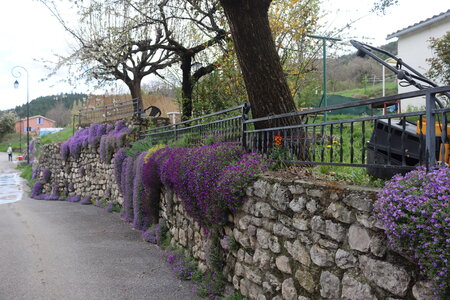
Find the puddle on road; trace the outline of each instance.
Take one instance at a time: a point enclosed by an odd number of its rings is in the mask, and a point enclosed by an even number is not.
[[[15,202],[21,200],[23,191],[22,192],[21,179],[18,174],[0,174],[0,205],[3,204]]]

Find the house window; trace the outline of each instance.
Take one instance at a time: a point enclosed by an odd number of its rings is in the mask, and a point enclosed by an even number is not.
[[[37,120],[37,124],[39,125],[44,124],[44,122],[43,118],[38,117]]]

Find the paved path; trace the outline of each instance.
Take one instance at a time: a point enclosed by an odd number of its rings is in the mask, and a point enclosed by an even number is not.
[[[0,300],[46,300],[81,299],[86,300],[107,299],[198,299],[190,283],[176,279],[162,260],[162,251],[156,246],[143,242],[140,238],[140,232],[131,229],[130,225],[121,221],[117,214],[108,213],[99,208],[61,201],[47,201],[30,199],[19,189],[26,189],[22,181],[9,184],[4,175],[16,173],[14,163],[8,162],[6,153],[0,153],[0,176],[3,176],[3,186],[0,181],[0,206]],[[15,201],[18,192],[20,201],[5,203],[8,197]],[[10,191],[14,185],[16,194]],[[9,175],[10,181],[16,177]]]

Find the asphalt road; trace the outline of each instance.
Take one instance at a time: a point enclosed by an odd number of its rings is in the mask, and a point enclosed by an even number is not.
[[[198,299],[191,283],[176,279],[164,262],[162,256],[163,252],[157,247],[141,240],[139,231],[133,230],[130,225],[122,222],[116,213],[109,213],[100,208],[61,201],[47,201],[30,199],[22,190],[26,190],[25,183],[15,183],[20,201],[0,204],[0,300],[9,300],[24,299],[28,300],[77,299],[89,300],[103,299]],[[7,161],[6,153],[0,153],[0,175],[16,173],[15,164]],[[0,199],[6,200],[5,189],[0,184]],[[7,192],[11,195],[11,184]]]

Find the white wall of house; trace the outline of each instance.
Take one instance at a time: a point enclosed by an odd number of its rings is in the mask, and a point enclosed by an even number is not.
[[[398,57],[402,58],[404,62],[426,76],[425,73],[429,71],[430,66],[426,59],[434,56],[433,52],[430,47],[430,38],[441,38],[446,32],[450,30],[450,18],[445,18],[445,19],[435,22],[398,36]],[[402,101],[402,109],[405,110],[413,108],[425,107],[425,100],[423,96]],[[403,93],[417,90],[417,88],[413,86],[403,87],[399,86],[398,93]],[[443,82],[435,82],[439,84],[443,86]]]

